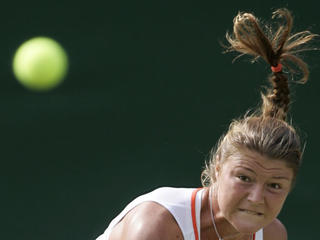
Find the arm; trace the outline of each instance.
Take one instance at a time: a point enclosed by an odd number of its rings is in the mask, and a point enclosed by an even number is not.
[[[179,227],[175,220],[168,210],[158,204],[154,202],[145,202],[136,207],[127,214],[122,221],[117,224],[112,231],[109,240],[124,240],[128,239],[133,240],[179,240],[184,238]]]
[[[285,227],[281,222],[280,220],[276,219],[269,224],[269,225],[264,228],[264,240],[287,240],[287,231]]]

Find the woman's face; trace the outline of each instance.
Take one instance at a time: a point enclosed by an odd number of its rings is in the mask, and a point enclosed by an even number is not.
[[[217,165],[216,170],[217,187],[216,191],[219,209],[221,214],[241,233],[253,233],[272,222],[278,215],[290,190],[293,177],[293,170],[287,167],[286,163],[282,161],[270,159],[263,156],[258,153],[248,150],[244,150],[229,157],[221,166]]]

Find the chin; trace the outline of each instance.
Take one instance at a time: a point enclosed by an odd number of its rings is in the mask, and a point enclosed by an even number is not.
[[[262,228],[262,226],[257,226],[257,224],[253,225],[245,224],[239,224],[237,225],[232,225],[236,228],[239,233],[246,234],[252,234],[256,232]]]
[[[256,232],[265,226],[264,221],[260,220],[248,219],[238,218],[231,221],[231,223],[236,230],[241,233],[246,234],[251,234]]]

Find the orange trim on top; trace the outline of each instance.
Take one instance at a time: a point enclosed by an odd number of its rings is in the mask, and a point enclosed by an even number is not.
[[[191,211],[193,227],[195,236],[195,240],[199,240],[199,236],[196,222],[195,203],[196,196],[198,191],[202,189],[203,188],[197,188],[199,189],[195,189],[192,194],[191,199]]]

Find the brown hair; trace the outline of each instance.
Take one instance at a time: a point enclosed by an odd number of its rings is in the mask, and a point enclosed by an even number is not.
[[[220,140],[216,148],[211,151],[210,158],[201,176],[203,186],[209,186],[216,181],[215,176],[215,169],[216,161],[222,162],[237,151],[245,148],[259,153],[271,159],[277,159],[285,161],[289,167],[293,169],[294,175],[293,184],[301,164],[302,154],[302,146],[298,135],[295,130],[286,120],[290,102],[288,79],[284,71],[273,72],[269,78],[272,87],[267,90],[267,93],[261,93],[263,102],[261,108],[253,114],[245,116],[238,120],[233,120],[229,127],[228,131]],[[311,50],[303,46],[318,35],[305,31],[291,34],[293,19],[290,12],[286,9],[279,9],[273,13],[273,18],[284,18],[285,24],[279,24],[278,30],[274,32],[271,27],[264,27],[269,31],[264,31],[260,26],[259,21],[255,16],[249,13],[239,13],[234,19],[233,35],[226,33],[226,38],[229,44],[226,52],[235,51],[241,53],[237,58],[243,55],[250,55],[254,57],[253,62],[261,58],[271,66],[276,67],[280,62],[289,72],[294,73],[294,67],[298,68],[303,74],[303,78],[298,82],[303,83],[307,81],[309,74],[307,64],[300,59],[296,54],[306,50]]]

